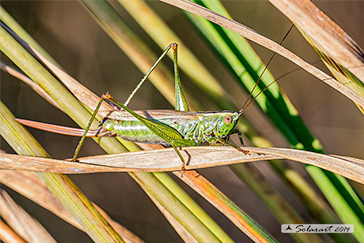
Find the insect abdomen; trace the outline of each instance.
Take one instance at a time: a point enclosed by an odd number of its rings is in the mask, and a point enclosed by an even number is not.
[[[161,138],[153,133],[138,120],[120,120],[108,119],[103,123],[103,127],[108,130],[116,133],[116,135],[128,141],[144,143],[155,144],[160,144],[165,146],[169,146],[170,144],[166,142]],[[199,130],[198,126],[196,121],[188,121],[183,123],[177,122],[173,119],[162,120],[162,122],[172,127],[178,131],[185,139],[190,140],[194,140],[197,144],[201,143],[201,139],[197,130]]]
[[[109,119],[104,122],[103,127],[110,131],[115,132],[119,136],[124,139],[128,141],[144,143],[157,144],[161,144],[166,146],[170,145],[153,133],[138,120],[117,120]]]

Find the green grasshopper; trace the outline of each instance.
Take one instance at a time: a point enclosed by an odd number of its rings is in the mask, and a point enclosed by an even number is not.
[[[22,124],[43,130],[67,135],[82,136],[82,137],[75,151],[72,161],[77,161],[77,157],[86,136],[87,137],[104,137],[119,136],[125,140],[135,142],[155,144],[159,144],[165,146],[172,146],[182,162],[182,174],[185,170],[186,162],[178,149],[188,146],[196,146],[202,143],[206,142],[210,144],[228,144],[245,153],[245,151],[234,145],[228,142],[229,138],[231,134],[238,133],[241,144],[243,144],[241,133],[235,127],[240,117],[244,111],[258,95],[248,102],[252,94],[251,92],[242,108],[238,111],[210,111],[200,112],[190,111],[181,87],[177,59],[177,44],[174,43],[169,45],[153,66],[143,78],[124,104],[118,101],[108,93],[103,94],[87,126],[84,130],[19,119],[16,120]],[[152,110],[134,111],[128,108],[127,106],[141,86],[147,79],[150,74],[171,48],[173,52],[174,72],[175,86],[176,106],[175,111],[165,110]],[[104,99],[109,101],[119,110],[111,111],[107,117],[103,118],[98,129],[90,130],[91,125]]]

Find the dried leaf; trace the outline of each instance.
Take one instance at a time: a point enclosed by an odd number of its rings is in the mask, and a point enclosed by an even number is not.
[[[26,242],[3,221],[0,218],[0,240],[7,243],[24,243]]]
[[[5,190],[1,189],[0,192],[0,213],[1,217],[5,219],[8,224],[24,239],[29,242],[40,243],[53,242],[57,242],[53,238],[43,227],[37,220],[32,217],[12,200],[12,199]]]
[[[79,163],[45,158],[39,158],[15,155],[4,154],[0,154],[0,168],[5,169],[42,171],[73,174],[85,173],[108,172],[115,172],[168,171],[178,171],[181,167],[181,162],[172,147],[167,149],[124,153],[118,154],[94,156],[81,158]],[[343,157],[336,155],[328,155],[300,150],[283,148],[271,148],[243,147],[243,150],[250,153],[245,154],[231,147],[214,146],[182,148],[181,153],[187,162],[187,169],[194,169],[211,167],[264,160],[279,159],[283,158],[307,164],[313,165],[338,174],[360,183],[364,184],[364,161],[360,159],[347,157]]]
[[[345,67],[363,82],[364,82],[364,53],[353,39],[324,13],[314,5],[314,3],[308,0],[270,0],[270,2],[289,18],[293,22],[298,26],[313,43],[315,46],[319,47],[319,50]]]

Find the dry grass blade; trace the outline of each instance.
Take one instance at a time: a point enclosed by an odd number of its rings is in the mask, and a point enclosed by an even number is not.
[[[51,61],[38,51],[30,45],[27,46],[33,52],[35,56],[43,62],[55,75],[76,97],[78,100],[83,101],[87,100],[89,102],[85,105],[89,107],[90,109],[95,110],[97,104],[100,98],[68,74],[65,72]],[[105,102],[104,101],[99,111],[103,111],[105,112],[104,116],[109,111],[113,109],[110,105]]]
[[[44,229],[42,225],[19,206],[15,203],[5,190],[1,189],[0,192],[0,213],[1,217],[5,219],[8,224],[24,239],[28,242],[40,242],[38,243],[56,242],[50,234]]]
[[[74,163],[62,160],[57,160],[45,158],[38,158],[14,155],[0,154],[0,164],[3,169],[33,170],[38,171],[47,171],[59,173],[81,173],[114,172],[119,171],[130,172],[153,171],[179,171],[182,164],[172,148],[167,149],[133,152],[109,155],[104,155],[80,158],[80,163]],[[243,149],[250,152],[246,155],[231,147],[211,146],[205,147],[201,146],[184,148],[181,153],[188,162],[187,169],[194,169],[211,167],[264,160],[279,159],[283,158],[307,164],[313,165],[338,174],[360,183],[364,184],[364,161],[360,159],[347,157],[342,157],[335,155],[328,155],[287,148],[268,148],[244,147]]]
[[[0,240],[1,240],[6,243],[24,243],[27,241],[25,241],[15,232],[2,220],[0,218]]]
[[[271,0],[271,3],[287,16],[291,21],[295,23],[299,30],[307,41],[313,47],[327,67],[336,78],[340,82],[360,95],[364,97],[364,53],[351,37],[326,15],[311,2],[306,0],[302,1],[289,0],[279,1]],[[359,106],[360,110],[364,113],[364,108]]]
[[[299,162],[316,166],[343,176],[357,182],[364,184],[364,160],[343,156],[331,155],[327,155],[305,151],[292,149],[282,148],[261,148],[255,147],[253,148],[246,148],[249,152],[266,154],[267,155],[272,155],[281,156],[288,159]]]
[[[325,55],[329,56],[346,68],[355,75],[364,83],[364,53],[351,37],[342,29],[310,1],[308,0],[270,0],[270,2],[289,18],[293,22],[311,39],[315,46],[319,45],[321,50]]]
[[[51,104],[57,108],[61,110],[60,106],[37,84],[28,77],[22,72],[16,68],[14,67],[12,67],[0,61],[0,69],[21,80],[30,86],[41,96],[45,99]]]
[[[0,155],[0,169],[10,170],[37,171],[58,173],[69,174],[95,173],[100,172],[121,172],[116,168],[107,168],[96,165],[85,164],[81,163],[70,162],[65,160],[60,160],[47,158],[35,157],[24,156],[11,154],[4,154],[4,153]]]
[[[228,18],[218,14],[212,11],[197,4],[191,2],[187,0],[159,0],[172,5],[184,10],[200,16],[214,23],[222,26],[230,30],[235,32],[248,39],[273,51],[286,58],[321,80],[346,96],[354,102],[359,105],[363,107],[364,103],[364,98],[342,84],[333,78],[302,59],[290,51],[285,48],[281,46],[277,43],[261,35],[256,32],[248,27]]]
[[[181,167],[181,162],[176,155],[174,149],[165,149],[124,153],[109,155],[103,155],[80,158],[78,163],[55,159],[34,157],[6,154],[0,154],[0,169],[40,171],[68,174],[96,173],[99,172],[122,172],[161,171],[179,171]],[[187,168],[192,169],[205,168],[230,164],[268,160],[279,158],[278,156],[270,156],[255,154],[250,154],[246,155],[230,147],[194,147],[184,148],[181,152],[188,162]]]
[[[57,199],[49,190],[46,186],[33,172],[17,171],[4,171],[0,171],[0,183],[6,184],[9,187],[23,195],[61,218],[79,229],[84,231],[83,227],[79,224],[77,220],[67,211]],[[114,221],[104,212],[98,207],[94,205],[98,210],[110,224],[123,238],[125,242],[132,243],[141,243],[144,242],[124,227]]]

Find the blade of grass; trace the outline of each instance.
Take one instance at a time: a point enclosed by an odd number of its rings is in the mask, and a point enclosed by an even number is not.
[[[310,1],[306,0],[301,1],[289,0],[278,1],[274,0],[270,0],[271,3],[284,14],[294,23],[298,26],[300,31],[304,34],[305,38],[310,38],[310,44],[314,46],[323,53],[331,58],[344,67],[345,67],[358,78],[362,82],[361,86],[364,82],[364,54],[356,42],[342,29]]]
[[[213,232],[217,235],[222,242],[233,242],[233,241],[228,235],[227,237],[224,231],[220,232],[221,230],[220,226],[214,221],[211,218],[196,202],[192,200],[188,200],[190,197],[172,178],[165,173],[154,173],[155,177],[171,191],[175,196],[179,198],[183,198],[181,201],[186,207],[195,213],[196,217],[200,219],[202,222],[206,222],[206,226]]]
[[[204,196],[212,204],[221,211],[235,224],[246,234],[255,242],[265,242],[263,241],[275,242],[276,240],[269,235],[246,214],[214,186],[208,181],[200,175],[195,171],[187,171],[184,177],[180,177],[178,172],[174,172],[178,177],[193,188],[200,194]],[[319,237],[315,239],[320,241]],[[230,205],[227,207],[225,206]]]
[[[3,219],[24,239],[28,242],[42,242],[46,243],[48,242],[53,243],[51,242],[56,242],[53,238],[39,222],[28,214],[27,212],[18,205],[17,205],[6,191],[0,188],[0,214]]]
[[[180,167],[180,160],[175,156],[173,148],[125,153],[110,155],[103,155],[79,158],[79,163],[73,165],[69,161],[45,158],[36,158],[24,156],[5,154],[0,154],[0,169],[39,171],[45,171],[69,174],[76,174],[125,171],[128,172],[153,171],[177,171]],[[185,168],[190,169],[206,168],[241,163],[253,162],[274,159],[288,159],[306,164],[313,165],[338,174],[360,183],[364,183],[364,160],[345,156],[332,155],[328,155],[300,150],[283,148],[272,148],[244,147],[244,150],[249,151],[249,154],[242,153],[234,148],[228,147],[205,147],[201,146],[185,148],[180,153],[185,157],[190,156],[189,164]],[[176,192],[180,190],[174,187],[167,186],[171,191]],[[156,176],[164,180],[161,175],[157,172]],[[249,166],[247,172],[251,171]]]
[[[174,195],[169,191],[167,193],[162,190],[164,187],[162,183],[151,173],[133,173],[132,176],[139,184],[143,184],[146,179],[139,177],[142,175],[143,177],[148,176],[150,177],[149,183],[148,187],[142,187],[147,193],[152,195],[152,197],[158,201],[164,201],[175,200],[175,203],[162,206],[172,215],[176,218],[179,219],[178,222],[191,233],[196,240],[200,242],[221,242],[215,235],[211,234],[209,230],[205,227],[199,227],[200,222],[196,216],[195,220],[188,220],[190,221],[185,220],[186,215],[190,212],[180,201],[175,199]]]
[[[0,240],[4,241],[2,242],[13,243],[26,243],[26,241],[24,240],[15,232],[1,219],[0,220]]]

